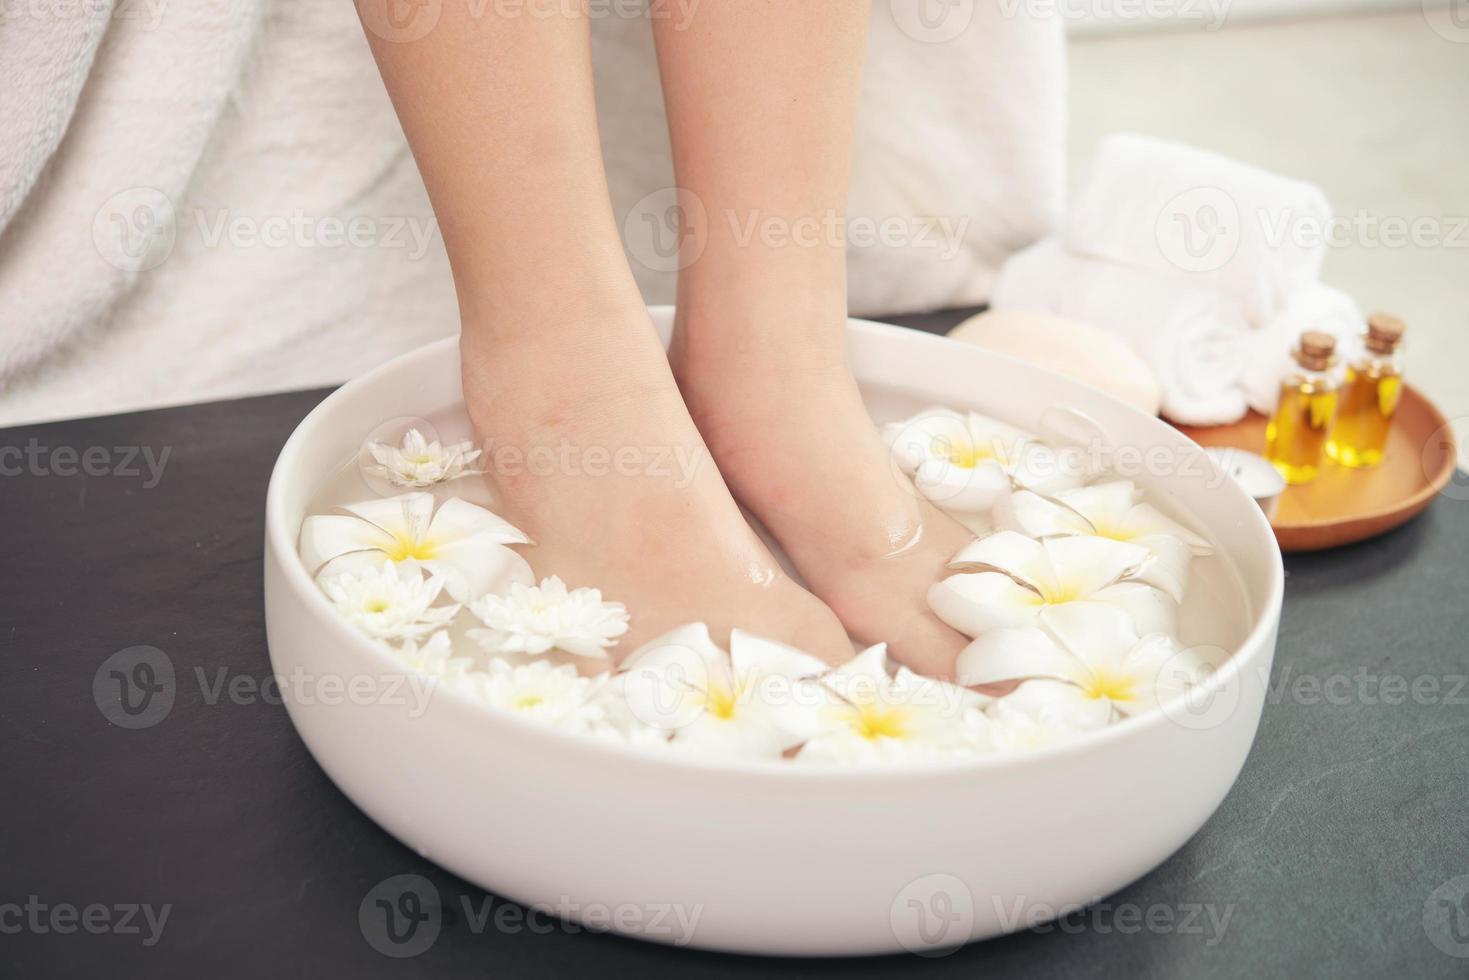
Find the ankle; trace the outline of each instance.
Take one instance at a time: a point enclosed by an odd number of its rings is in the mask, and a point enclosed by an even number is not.
[[[674,389],[654,328],[645,306],[623,302],[599,307],[562,310],[535,321],[503,312],[491,323],[465,320],[460,340],[462,385],[468,414],[481,433],[492,434],[511,426],[522,431],[573,423],[585,426],[593,423],[598,412],[590,407],[628,396],[633,391],[650,392],[662,385]],[[507,325],[499,317],[514,317]]]
[[[681,296],[668,357],[681,385],[724,387],[730,382],[777,385],[789,380],[819,385],[822,376],[840,379],[849,376],[845,302],[839,294],[809,292],[801,295],[770,296],[755,302],[733,299],[727,303],[707,295],[685,302]],[[780,392],[767,389],[763,393],[770,398]]]

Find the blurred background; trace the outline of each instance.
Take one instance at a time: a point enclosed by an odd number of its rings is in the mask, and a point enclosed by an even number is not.
[[[0,426],[337,384],[405,351],[458,330],[456,302],[435,219],[350,2],[106,0],[82,4],[29,0],[5,6],[0,32]],[[1464,0],[873,0],[848,226],[851,311],[876,318],[988,304],[1008,260],[1038,242],[1059,236],[1104,136],[1132,131],[1320,188],[1331,214],[1320,281],[1347,294],[1363,314],[1391,310],[1408,321],[1408,376],[1466,433],[1469,387],[1462,384],[1469,305],[1469,120],[1461,105],[1469,84],[1469,3]],[[688,202],[673,185],[649,17],[696,18],[697,0],[587,0],[608,181],[632,266],[649,303],[672,302],[677,268],[696,259]],[[386,19],[367,28],[406,44],[434,28],[443,3],[488,0],[380,0]],[[1141,349],[1176,331],[1149,314],[1129,343]],[[1117,200],[1103,217],[1121,228],[1154,202]],[[1217,337],[1202,337],[1206,372],[1220,372]],[[1119,315],[1093,298],[1090,321]],[[1258,334],[1269,310],[1235,330]],[[1316,324],[1297,316],[1285,334]]]
[[[1180,16],[1105,17],[1092,6],[1068,18],[1070,66],[1069,170],[1079,175],[1102,136],[1116,130],[1138,130],[1217,150],[1276,172],[1308,179],[1322,187],[1341,222],[1342,236],[1329,247],[1322,280],[1353,295],[1363,310],[1393,309],[1410,323],[1410,381],[1424,390],[1455,423],[1461,448],[1469,429],[1469,234],[1469,183],[1459,162],[1469,158],[1469,120],[1462,103],[1469,86],[1469,4],[1414,0],[1232,0],[1218,28],[1201,2],[1192,17],[1181,16],[1187,0],[1153,7],[1176,10]]]

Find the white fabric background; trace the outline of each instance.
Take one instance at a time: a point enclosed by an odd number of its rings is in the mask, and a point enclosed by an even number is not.
[[[11,0],[0,4],[0,424],[83,415],[336,383],[458,327],[447,262],[418,176],[348,0],[95,0],[73,5]],[[1061,22],[1031,19],[1012,3],[875,0],[851,212],[889,242],[852,249],[852,305],[858,313],[897,312],[980,301],[1006,254],[1046,234],[1061,209],[1064,52]],[[648,217],[663,218],[671,174],[648,24],[642,19],[603,15],[594,25],[603,135],[617,210],[633,233],[628,249],[649,302],[671,300],[674,273],[648,242]]]

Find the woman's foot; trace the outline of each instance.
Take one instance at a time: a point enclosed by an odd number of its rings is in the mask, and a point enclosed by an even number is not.
[[[502,514],[534,539],[525,554],[538,576],[557,574],[571,587],[596,586],[608,600],[625,603],[631,614],[630,630],[613,653],[618,659],[671,628],[695,620],[706,621],[716,641],[724,643],[734,626],[790,644],[835,664],[851,657],[851,645],[834,613],[782,572],[742,516],[686,409],[644,308],[625,304],[598,315],[582,314],[517,332],[518,340],[477,349],[475,339],[494,332],[466,329],[462,343],[464,388],[471,419],[488,444],[486,461]]]
[[[781,542],[809,587],[834,610],[851,635],[862,643],[887,642],[893,657],[921,673],[948,679],[967,639],[935,618],[926,605],[926,591],[945,573],[946,564],[974,535],[923,499],[889,461],[888,452],[867,413],[846,358],[844,301],[837,286],[824,297],[804,287],[792,296],[780,297],[778,289],[761,290],[755,300],[735,294],[682,302],[671,359],[686,402],[728,485]],[[825,318],[821,324],[801,323],[801,317]]]

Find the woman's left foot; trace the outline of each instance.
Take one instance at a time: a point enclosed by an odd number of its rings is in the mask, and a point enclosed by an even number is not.
[[[867,412],[846,357],[844,302],[837,298],[832,320],[805,330],[790,321],[803,303],[787,306],[786,315],[743,310],[737,319],[713,324],[699,308],[682,303],[670,357],[686,403],[732,493],[764,523],[788,554],[811,590],[829,605],[853,637],[861,643],[887,642],[894,659],[923,674],[950,679],[966,638],[935,618],[926,603],[927,590],[944,575],[947,563],[974,535],[928,502],[890,462],[888,452]]]

